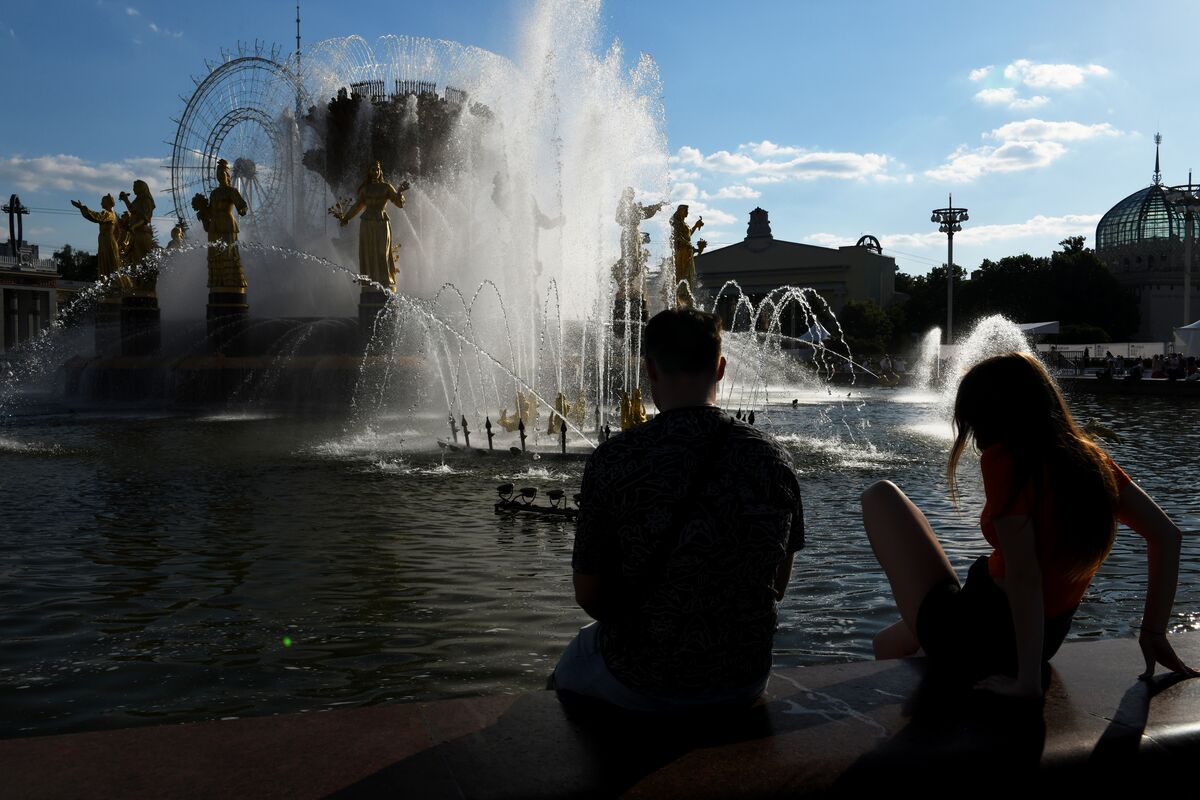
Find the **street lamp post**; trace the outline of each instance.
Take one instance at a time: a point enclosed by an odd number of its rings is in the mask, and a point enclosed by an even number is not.
[[[953,289],[954,273],[953,250],[953,239],[955,232],[961,231],[961,223],[969,220],[967,208],[954,208],[951,194],[947,207],[933,210],[931,221],[939,224],[939,232],[946,233],[948,241],[947,272],[947,318],[945,344],[952,344],[953,326]]]
[[[1194,223],[1197,209],[1200,208],[1200,185],[1193,184],[1191,175],[1189,172],[1189,184],[1170,187],[1167,192],[1167,199],[1174,205],[1183,211],[1185,220],[1183,264],[1183,326],[1189,325],[1194,321],[1191,317],[1191,276],[1193,261]]]

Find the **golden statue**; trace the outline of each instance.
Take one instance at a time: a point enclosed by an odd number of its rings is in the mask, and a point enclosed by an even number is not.
[[[329,209],[329,213],[340,221],[341,226],[347,225],[350,219],[361,211],[359,235],[359,258],[360,274],[390,290],[395,290],[396,262],[392,244],[390,221],[386,211],[388,201],[402,210],[405,200],[403,193],[411,187],[406,180],[395,188],[385,180],[380,162],[376,162],[369,172],[365,181],[358,187],[357,196],[348,210],[344,210],[342,202]]]
[[[621,228],[621,259],[613,266],[613,274],[617,284],[617,301],[623,301],[627,299],[637,302],[642,301],[645,291],[645,276],[647,253],[643,246],[650,236],[640,230],[641,221],[651,219],[665,203],[643,205],[635,201],[633,188],[627,187],[623,193],[616,212],[616,220]]]
[[[101,198],[101,211],[92,211],[77,200],[72,200],[71,205],[79,209],[84,218],[99,225],[97,249],[98,265],[98,274],[101,279],[115,273],[119,274],[121,263],[117,235],[118,220],[114,211],[115,201],[110,193]]]
[[[183,247],[185,243],[185,233],[182,224],[176,224],[172,229],[170,235],[170,241],[166,248],[169,251],[177,250]]]
[[[685,204],[677,207],[671,219],[675,272],[675,283],[679,305],[690,305],[689,292],[678,285],[683,281],[687,281],[688,288],[694,293],[698,283],[695,269],[694,256],[696,252],[691,242],[691,235],[702,227],[704,223],[701,216],[690,228],[686,221],[689,207]]]
[[[559,392],[557,395],[554,406],[554,411],[550,416],[547,431],[548,434],[558,434],[561,422],[560,420],[571,419],[570,414],[572,407],[563,393]]]
[[[248,205],[237,189],[232,186],[229,165],[225,159],[219,159],[217,166],[218,185],[206,199],[203,194],[196,194],[192,200],[192,206],[208,235],[209,246],[207,259],[209,288],[230,291],[244,290],[247,285],[237,244],[239,231],[234,211],[240,216],[246,216]]]
[[[155,205],[147,183],[136,179],[133,185],[134,198],[131,203],[129,193],[122,191],[118,197],[126,206],[129,216],[130,258],[127,264],[134,266],[142,264],[147,256],[157,249],[152,223],[153,212]]]
[[[531,430],[536,422],[537,414],[536,402],[531,393],[526,393],[519,391],[516,394],[516,414],[510,418],[507,413],[507,409],[503,409],[498,423],[506,432],[513,432],[517,430],[521,422],[524,422],[527,430]]]
[[[631,415],[634,426],[645,423],[647,419],[642,393],[640,388],[634,388],[631,403]]]
[[[584,392],[581,388],[577,394],[575,402],[572,406],[569,419],[578,429],[582,430],[587,422],[585,417],[586,411],[586,401]]]
[[[619,390],[621,425],[621,430],[626,431],[647,421],[643,398],[640,388],[635,388],[631,394]]]

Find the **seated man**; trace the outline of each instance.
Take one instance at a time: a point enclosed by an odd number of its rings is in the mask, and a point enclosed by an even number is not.
[[[715,405],[717,385],[725,371],[719,317],[682,307],[657,314],[645,327],[643,353],[657,417],[598,446],[586,466],[573,559],[575,595],[580,606],[597,621],[584,628],[561,657],[553,677],[554,688],[600,699],[632,710],[667,711],[701,706],[750,704],[763,693],[770,670],[777,605],[790,579],[793,555],[805,542],[799,485],[785,450],[757,428],[730,418]]]

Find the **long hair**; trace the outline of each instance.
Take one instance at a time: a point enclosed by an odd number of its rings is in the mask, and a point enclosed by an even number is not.
[[[954,494],[956,468],[969,440],[980,450],[1002,443],[1012,459],[1011,496],[1003,499],[998,514],[1012,507],[1017,498],[1032,482],[1035,498],[1041,500],[1049,489],[1055,499],[1055,547],[1048,555],[1065,566],[1072,578],[1090,574],[1106,558],[1115,537],[1116,482],[1103,451],[1086,436],[1074,420],[1059,389],[1040,361],[1028,354],[1012,353],[990,358],[976,365],[961,380],[954,407],[955,438],[947,468],[950,487]],[[1039,531],[1039,553],[1044,539]]]

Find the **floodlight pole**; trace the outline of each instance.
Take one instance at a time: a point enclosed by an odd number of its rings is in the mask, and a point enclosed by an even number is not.
[[[953,330],[953,284],[954,280],[953,237],[955,232],[961,231],[961,223],[968,220],[968,209],[953,207],[951,194],[947,207],[933,210],[930,222],[939,223],[939,231],[947,234],[948,245],[947,268],[947,320],[945,334],[945,344],[952,344]]]

